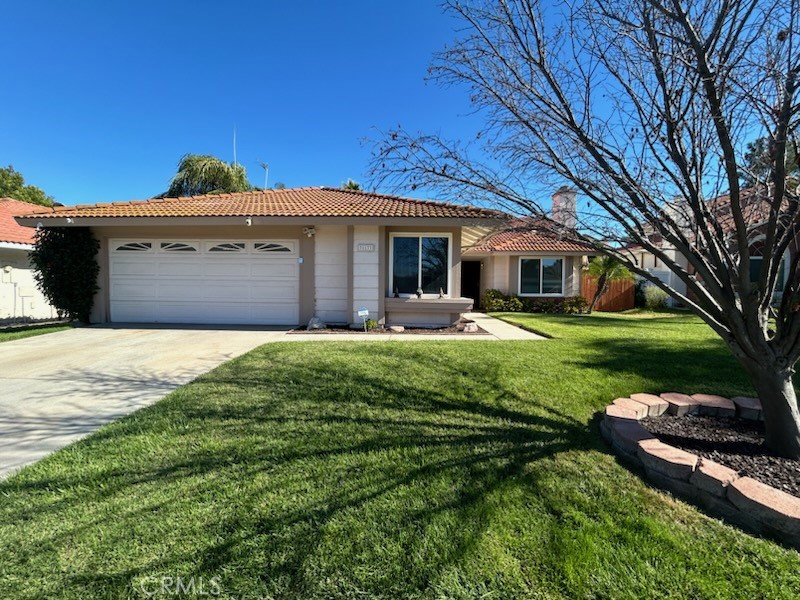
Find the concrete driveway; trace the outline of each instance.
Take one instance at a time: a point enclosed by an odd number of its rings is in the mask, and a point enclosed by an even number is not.
[[[224,362],[266,342],[282,338],[285,331],[271,331],[267,328],[205,329],[201,327],[171,328],[126,328],[92,327],[69,330],[0,344],[0,478],[90,433],[101,426],[157,401],[169,392]]]

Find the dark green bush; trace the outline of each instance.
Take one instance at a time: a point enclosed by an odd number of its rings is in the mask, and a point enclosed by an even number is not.
[[[568,314],[582,314],[588,311],[589,303],[585,297],[581,296],[575,296],[564,299],[564,312]]]
[[[579,314],[587,311],[588,305],[586,299],[581,296],[562,298],[537,298],[513,296],[507,295],[495,289],[488,289],[482,299],[482,308],[489,312],[517,312],[563,314]]]
[[[635,288],[634,306],[638,308],[645,307],[646,301],[645,292],[644,290],[649,281],[643,278],[638,278],[635,284]]]
[[[491,312],[498,312],[505,311],[507,296],[498,290],[494,289],[488,289],[484,294],[482,300],[482,306],[484,310]]]
[[[49,228],[41,229],[37,232],[34,250],[30,254],[31,260],[36,270],[35,277],[39,289],[62,316],[88,323],[95,293],[98,289],[97,280],[100,269],[96,258],[99,248],[99,243],[88,228]]]

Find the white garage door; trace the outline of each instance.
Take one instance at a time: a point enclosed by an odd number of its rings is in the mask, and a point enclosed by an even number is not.
[[[299,269],[298,240],[202,240],[196,241],[161,239],[118,239],[110,241],[110,300],[111,322],[250,324],[271,324],[290,325],[299,323]]]

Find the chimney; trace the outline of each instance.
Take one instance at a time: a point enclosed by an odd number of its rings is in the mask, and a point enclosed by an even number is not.
[[[571,230],[575,229],[577,225],[577,191],[566,186],[562,186],[552,195],[552,201],[551,218],[556,222]]]

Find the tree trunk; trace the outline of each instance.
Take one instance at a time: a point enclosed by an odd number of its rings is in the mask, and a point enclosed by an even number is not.
[[[606,291],[607,285],[607,275],[602,275],[598,278],[597,287],[594,296],[589,306],[588,310],[588,314],[591,314],[599,301]]]
[[[791,371],[783,369],[771,368],[760,365],[748,365],[752,381],[761,401],[766,431],[766,444],[774,452],[786,457],[800,459],[800,412],[798,408],[797,398],[793,384]]]

